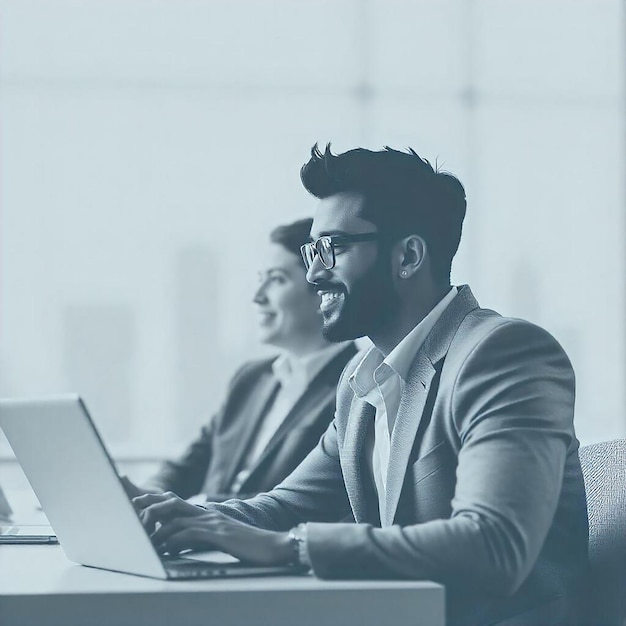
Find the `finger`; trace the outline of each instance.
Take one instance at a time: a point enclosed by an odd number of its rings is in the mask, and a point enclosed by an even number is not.
[[[217,548],[211,539],[211,533],[205,528],[194,526],[188,526],[168,537],[168,539],[161,544],[158,549],[162,552],[166,552],[172,555],[176,555],[185,550],[213,550]]]
[[[142,495],[137,496],[133,498],[133,504],[137,505],[139,508],[143,509],[156,503],[158,503],[170,498],[175,495],[171,492],[166,492],[162,493],[149,493]]]
[[[174,501],[170,500],[154,504],[144,509],[140,513],[140,518],[144,526],[149,532],[153,531],[157,523],[161,523],[162,524],[176,517],[174,510],[176,506]]]
[[[155,530],[155,526],[157,522],[153,518],[148,516],[149,515],[145,512],[149,509],[144,509],[138,511],[139,518],[146,531],[150,534]]]
[[[185,529],[189,526],[191,520],[188,518],[182,518],[178,517],[168,522],[162,523],[155,528],[150,534],[150,538],[155,546],[159,546],[166,542],[170,536]]]
[[[176,506],[176,502],[181,501],[172,494],[158,494],[162,496],[158,501],[148,505],[144,508],[139,508],[139,516],[144,526],[149,532],[153,531],[156,523],[177,516],[174,512]]]
[[[179,498],[172,493],[168,498],[154,503],[142,510],[140,516],[146,528],[152,529],[157,522],[165,523],[177,517],[193,517],[202,515],[205,511]]]
[[[158,546],[167,541],[170,536],[183,530],[190,528],[195,528],[207,532],[207,535],[219,533],[219,529],[220,521],[213,518],[213,516],[205,514],[201,516],[187,517],[178,516],[174,517],[169,520],[159,520],[160,524],[151,532],[150,537],[154,545]]]
[[[132,502],[133,506],[138,513],[141,520],[144,525],[149,532],[153,529],[154,525],[158,519],[158,507],[156,511],[151,510],[156,506],[160,505],[172,499],[173,494],[168,492],[161,494],[147,494],[132,498]]]

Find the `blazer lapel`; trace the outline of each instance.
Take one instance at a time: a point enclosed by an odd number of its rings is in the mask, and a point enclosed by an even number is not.
[[[408,374],[394,426],[391,439],[384,515],[381,515],[382,527],[392,525],[397,509],[403,485],[409,457],[413,448],[432,382],[436,372],[435,365],[446,355],[452,340],[463,320],[471,310],[479,307],[468,285],[464,285],[459,288],[456,296],[445,310],[418,351]]]
[[[371,405],[354,397],[352,401],[344,438],[343,446],[340,446],[340,461],[344,477],[345,486],[356,523],[365,521],[367,508],[365,498],[362,473],[364,461],[363,450],[369,425],[374,418],[375,410]]]
[[[225,473],[223,484],[228,486],[232,483],[259,425],[264,415],[268,409],[268,405],[278,390],[279,384],[269,370],[266,375],[260,380],[254,393],[250,395],[247,404],[247,415],[237,447],[234,451],[232,457],[232,461],[227,472]]]
[[[402,396],[391,437],[385,505],[385,510],[381,512],[381,522],[383,527],[392,525],[403,485],[408,461],[417,433],[433,378],[436,370],[428,357],[421,350],[414,361],[409,373]]]
[[[328,403],[334,401],[336,393],[336,382],[345,365],[357,352],[355,345],[351,343],[331,359],[314,378],[293,406],[253,466],[247,479],[250,480],[257,468],[259,468],[266,458],[272,454],[281,443],[285,436],[297,425],[301,427],[315,424],[320,414],[326,407]],[[251,433],[250,438],[255,434]]]
[[[333,400],[335,396],[335,388],[327,385],[316,385],[318,386],[308,388],[299,398],[277,430],[250,471],[250,477],[259,465],[260,466],[266,457],[272,454],[284,438],[296,425],[303,427],[315,423],[320,413],[325,409],[328,402]]]

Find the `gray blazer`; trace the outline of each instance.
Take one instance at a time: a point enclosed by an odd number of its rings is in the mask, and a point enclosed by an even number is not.
[[[569,360],[556,340],[539,327],[480,308],[467,285],[463,287],[442,315],[417,354],[410,369],[392,435],[387,496],[387,528],[381,528],[375,491],[364,456],[364,443],[373,426],[374,408],[355,397],[347,381],[363,355],[357,355],[347,366],[338,385],[336,417],[318,445],[289,477],[272,491],[247,501],[232,501],[219,507],[234,517],[264,528],[282,530],[308,520],[308,546],[314,573],[321,578],[404,578],[437,580],[446,586],[448,624],[572,624],[572,601],[587,564],[588,531],[584,489],[573,422],[574,404],[574,375]],[[357,523],[328,524],[343,519],[350,513]]]

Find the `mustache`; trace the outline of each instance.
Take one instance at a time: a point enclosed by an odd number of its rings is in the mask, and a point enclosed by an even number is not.
[[[340,291],[345,294],[345,288],[343,284],[322,279],[312,283],[318,290],[327,291]]]

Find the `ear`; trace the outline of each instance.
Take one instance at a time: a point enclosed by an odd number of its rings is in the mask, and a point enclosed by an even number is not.
[[[420,268],[427,254],[427,246],[425,241],[418,235],[411,235],[398,242],[398,266],[397,270],[398,276],[402,279],[407,279],[412,277]]]

